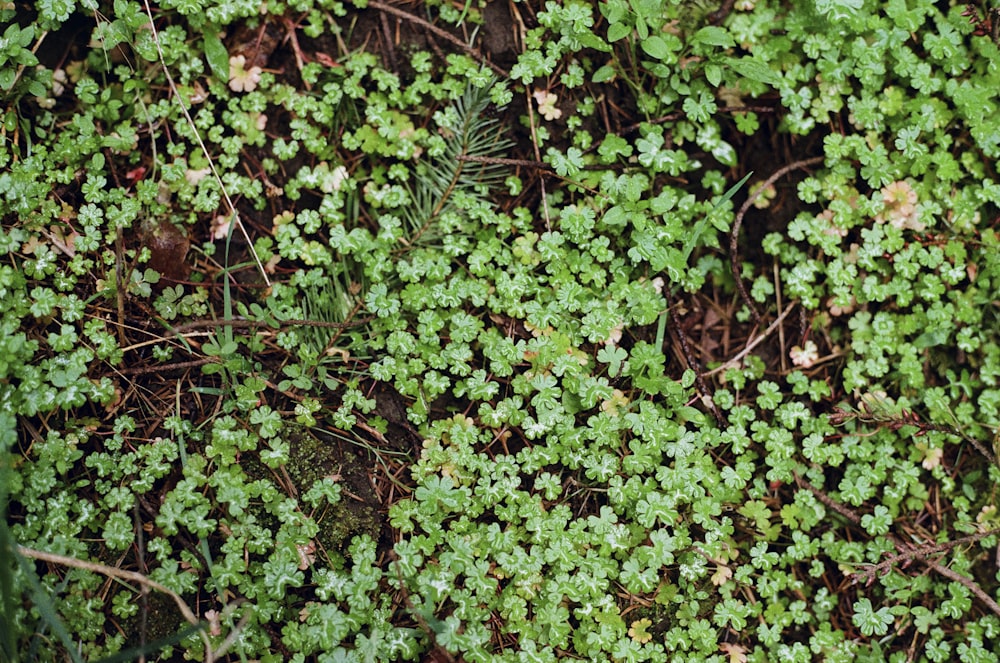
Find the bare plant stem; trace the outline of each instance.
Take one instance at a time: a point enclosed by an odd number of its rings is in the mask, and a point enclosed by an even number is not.
[[[213,329],[222,327],[243,328],[254,328],[268,326],[266,322],[258,320],[242,319],[224,319],[222,320],[202,320],[194,321],[173,327],[171,331],[175,335],[180,335],[186,332],[201,329]],[[313,320],[279,320],[280,327],[293,326],[303,326],[336,329],[344,329],[364,325],[374,319],[370,316],[356,320],[344,322],[333,322]]]
[[[807,480],[796,474],[794,474],[796,482],[801,486],[809,490],[822,503],[844,517],[856,526],[861,527],[861,518],[855,511],[831,498],[824,492],[814,486]]]
[[[997,529],[993,529],[967,536],[953,541],[949,541],[939,544],[919,546],[911,546],[909,550],[893,555],[866,571],[866,574],[873,577],[889,571],[893,565],[901,561],[905,563],[925,557],[929,555],[944,552],[965,544],[970,544],[987,537],[998,533]],[[901,541],[897,546],[904,545]]]
[[[142,375],[194,368],[211,363],[218,363],[217,357],[205,357],[195,360],[178,362],[140,367],[124,367],[116,370],[123,376],[129,376]]]
[[[675,315],[670,315],[669,320],[677,336],[689,368],[695,371],[696,388],[700,396],[708,399],[713,415],[720,426],[725,426],[725,419],[719,410],[708,390],[701,372],[701,366],[691,350],[687,337],[680,325],[679,321]]]
[[[935,562],[924,559],[919,560],[939,574],[964,586],[995,614],[1000,616],[1000,605],[993,599],[976,583],[971,579],[966,577],[947,567]]]

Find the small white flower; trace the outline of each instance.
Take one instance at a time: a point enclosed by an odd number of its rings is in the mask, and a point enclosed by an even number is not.
[[[814,365],[819,358],[818,348],[814,342],[810,340],[805,342],[804,347],[794,346],[789,353],[793,364],[799,367],[808,368]]]
[[[234,216],[230,215],[218,215],[213,219],[212,228],[212,236],[214,240],[219,240],[224,239],[229,235]]]
[[[924,453],[924,458],[921,463],[922,467],[929,471],[940,465],[941,461],[943,458],[943,449],[938,447],[923,449]]]
[[[320,188],[324,193],[331,193],[335,191],[339,191],[349,175],[348,170],[342,165],[335,168],[327,174],[322,181]]]
[[[207,167],[200,169],[187,169],[185,172],[185,179],[190,185],[195,186],[211,173],[211,169]]]
[[[876,222],[883,223],[887,221],[897,228],[919,231],[925,230],[926,225],[919,220],[918,196],[916,192],[908,182],[902,181],[895,181],[880,190],[882,200],[885,206],[883,212],[876,216]]]
[[[620,323],[610,330],[609,336],[604,341],[606,347],[615,348],[621,340],[623,331],[624,323]]]
[[[230,70],[230,79],[228,83],[230,89],[236,92],[251,92],[256,88],[261,78],[262,69],[256,65],[246,69],[246,59],[244,55],[231,56],[229,60]]]
[[[562,111],[557,107],[558,99],[557,95],[546,90],[538,89],[534,91],[533,96],[537,103],[539,112],[548,121],[558,120],[562,115]]]
[[[53,81],[52,86],[52,90],[53,96],[57,97],[62,95],[66,89],[65,85],[68,81],[68,77],[65,69],[59,68],[53,71],[52,77]]]
[[[209,626],[208,630],[210,635],[215,637],[220,636],[222,632],[220,618],[222,614],[213,609],[214,610],[209,610],[204,613],[204,617]]]

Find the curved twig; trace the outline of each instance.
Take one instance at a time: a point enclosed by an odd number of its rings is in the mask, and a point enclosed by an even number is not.
[[[120,569],[102,564],[87,561],[63,555],[38,550],[18,545],[16,549],[17,553],[25,557],[54,564],[86,570],[110,577],[130,581],[161,592],[171,597],[174,601],[185,620],[193,626],[197,626],[206,648],[206,661],[214,658],[210,641],[201,626],[201,622],[185,602],[180,595],[167,587],[139,573]]]
[[[928,566],[937,573],[964,586],[997,616],[1000,616],[1000,605],[981,588],[976,582],[941,564],[925,559],[919,560]]]

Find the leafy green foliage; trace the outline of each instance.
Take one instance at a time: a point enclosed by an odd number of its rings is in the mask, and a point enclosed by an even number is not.
[[[7,103],[0,140],[0,404],[0,490],[7,523],[0,531],[1,650],[61,653],[41,644],[55,636],[67,655],[92,661],[137,647],[142,623],[162,625],[160,658],[419,660],[446,652],[461,660],[987,660],[1000,631],[995,570],[1000,401],[996,295],[1000,275],[996,130],[997,44],[961,10],[926,2],[781,4],[762,0],[726,6],[664,0],[544,3],[514,3],[503,19],[526,27],[515,49],[491,28],[499,4],[429,2],[421,17],[398,16],[404,41],[379,51],[359,33],[379,11],[333,2],[256,3],[186,0],[159,3],[152,27],[142,2],[39,2],[31,23],[6,8],[0,50],[0,90]],[[99,566],[134,569],[197,609],[204,626],[177,639],[183,618],[122,582],[108,583]],[[792,185],[762,180],[780,166],[752,158],[761,132],[790,151],[822,151],[822,164]],[[89,44],[49,58],[42,36],[76,13],[97,16]],[[413,32],[430,17],[441,30],[484,39],[440,56]],[[91,563],[88,568],[16,564],[15,544]]]

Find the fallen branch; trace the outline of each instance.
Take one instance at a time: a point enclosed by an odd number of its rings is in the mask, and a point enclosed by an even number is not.
[[[885,535],[893,544],[898,554],[854,574],[855,579],[864,578],[869,586],[880,575],[889,572],[898,561],[903,560],[908,563],[915,560],[921,562],[935,572],[966,587],[975,597],[995,615],[1000,616],[1000,605],[991,597],[974,581],[927,557],[949,550],[965,543],[971,543],[1000,532],[996,529],[940,544],[908,545],[891,532]],[[795,478],[797,484],[813,493],[819,501],[847,519],[856,526],[862,529],[861,516],[854,510],[838,502],[803,478],[796,473]]]
[[[130,581],[166,594],[173,599],[184,619],[193,626],[199,627],[199,631],[206,649],[206,661],[215,660],[212,648],[207,635],[201,626],[201,622],[194,613],[177,593],[165,586],[139,573],[120,569],[102,564],[87,561],[63,555],[38,550],[18,545],[15,550],[23,556],[28,558],[68,567],[83,569],[109,577]]]

